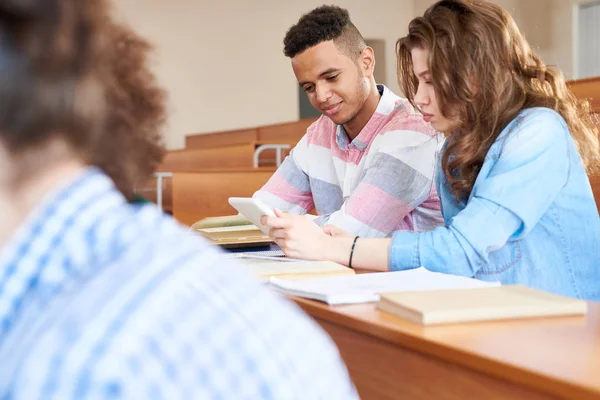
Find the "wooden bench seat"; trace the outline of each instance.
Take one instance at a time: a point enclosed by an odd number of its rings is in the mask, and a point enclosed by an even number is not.
[[[157,171],[164,172],[189,171],[201,170],[209,168],[251,168],[253,165],[253,157],[255,149],[254,142],[234,145],[202,149],[190,149],[176,150],[167,152]]]
[[[158,171],[170,171],[193,170],[209,168],[238,168],[253,167],[252,160],[242,156],[241,160],[235,158],[242,147],[245,155],[252,146],[252,153],[261,145],[278,144],[289,145],[292,149],[305,133],[307,129],[316,119],[310,118],[297,121],[269,125],[245,129],[227,131],[204,134],[195,134],[186,136],[185,145],[185,150],[181,150],[168,152],[164,162]],[[276,150],[269,149],[262,152],[260,158],[260,166],[276,166]],[[287,156],[290,150],[283,150],[283,157]],[[228,153],[230,160],[221,156]],[[207,154],[194,152],[199,151],[210,152]]]
[[[267,144],[288,144],[293,148],[306,132],[308,128],[317,118],[309,118],[292,122],[280,123],[245,129],[202,134],[194,134],[186,136],[185,145],[185,149],[204,149],[252,143],[256,145]]]
[[[174,172],[172,180],[172,192],[173,216],[182,223],[189,226],[201,219],[206,217],[237,214],[235,210],[228,203],[228,197],[250,197],[267,182],[274,172],[275,168],[251,168],[247,169],[231,169],[209,170],[190,172]]]
[[[297,121],[263,126],[257,128],[257,142],[261,144],[288,144],[293,148],[304,135],[309,127],[317,118],[308,118]]]
[[[250,128],[248,129],[235,130],[204,134],[194,134],[186,136],[185,141],[185,149],[202,149],[251,143],[256,143],[258,140],[258,128]]]

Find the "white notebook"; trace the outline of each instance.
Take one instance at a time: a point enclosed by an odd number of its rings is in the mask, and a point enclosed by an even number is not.
[[[327,261],[311,261],[288,259],[280,257],[274,258],[256,256],[249,258],[244,258],[240,259],[240,264],[252,274],[262,281],[268,282],[270,277],[279,277],[287,280],[306,279],[312,279],[318,277],[325,277],[347,275],[354,275],[354,270],[339,264]]]
[[[404,271],[369,273],[336,277],[316,278],[299,281],[271,277],[270,282],[277,290],[290,295],[322,301],[331,305],[375,302],[380,300],[379,293],[392,292],[452,289],[467,289],[500,286],[500,282],[486,282],[471,278],[433,272],[422,267]]]

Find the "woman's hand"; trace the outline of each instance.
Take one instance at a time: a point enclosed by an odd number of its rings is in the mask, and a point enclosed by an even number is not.
[[[324,232],[330,236],[335,237],[349,237],[354,238],[355,235],[353,235],[349,233],[334,225],[328,225],[323,228]]]
[[[275,212],[276,217],[262,216],[261,223],[271,228],[269,234],[281,248],[287,257],[311,260],[330,260],[333,243],[332,236],[326,232],[309,218],[305,216],[290,214],[282,212],[276,209]]]

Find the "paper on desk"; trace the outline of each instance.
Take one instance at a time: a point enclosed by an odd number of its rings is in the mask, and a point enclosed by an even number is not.
[[[360,303],[375,302],[379,300],[379,293],[408,291],[452,289],[464,289],[500,286],[500,282],[486,282],[471,278],[433,272],[421,267],[416,269],[393,272],[369,273],[345,276],[308,279],[299,281],[287,280],[275,277],[270,277],[270,283],[278,290],[290,295],[322,301],[331,305]]]
[[[257,255],[245,253],[232,254],[233,258],[244,259],[250,259],[265,260],[277,262],[303,262],[306,260],[285,257],[285,255],[281,256],[277,255],[273,256],[267,255],[268,256],[261,255]]]
[[[309,279],[317,277],[344,275],[349,274],[354,274],[354,270],[333,262],[325,261],[310,261],[302,260],[261,257],[253,257],[241,259],[239,264],[261,280],[268,281],[270,277],[279,276],[287,279]]]
[[[293,260],[285,258],[285,254],[279,246],[273,243],[271,243],[263,247],[251,248],[229,249],[230,256],[236,258],[254,258],[259,259],[288,260]]]

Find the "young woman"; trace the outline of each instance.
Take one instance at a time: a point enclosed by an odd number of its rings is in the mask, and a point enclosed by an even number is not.
[[[418,107],[434,128],[447,135],[436,180],[446,226],[427,232],[397,232],[391,239],[363,239],[345,234],[335,227],[326,227],[323,231],[307,223],[300,229],[282,234],[294,216],[279,213],[277,218],[265,218],[278,242],[289,256],[331,260],[354,267],[377,271],[409,269],[424,266],[430,270],[510,283],[518,283],[562,294],[589,299],[600,299],[600,221],[587,175],[597,167],[599,152],[598,134],[589,116],[587,107],[569,92],[560,73],[547,67],[533,52],[507,11],[492,3],[480,0],[462,1],[439,1],[410,23],[408,35],[397,42],[400,82],[409,100]]]

